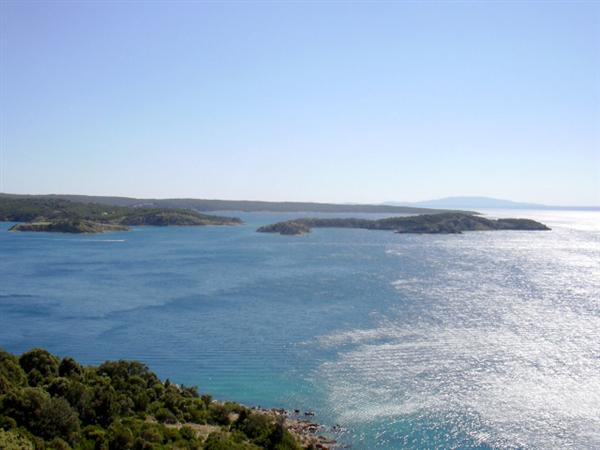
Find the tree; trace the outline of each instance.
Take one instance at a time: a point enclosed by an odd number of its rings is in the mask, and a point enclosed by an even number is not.
[[[22,436],[16,431],[13,430],[7,431],[0,429],[0,448],[4,449],[19,450],[34,450],[34,446],[29,440]]]
[[[14,419],[20,427],[22,426],[31,431],[38,428],[41,412],[45,403],[49,398],[48,394],[39,388],[32,388],[28,387],[23,389],[11,391],[4,397],[3,406],[4,414]]]
[[[0,378],[4,378],[6,383],[18,386],[25,386],[27,383],[27,378],[25,373],[19,364],[18,358],[4,351],[0,350]]]
[[[70,443],[74,442],[80,430],[80,422],[76,413],[70,405],[64,398],[58,397],[54,397],[43,403],[40,416],[37,433],[40,436],[46,439],[61,438]]]
[[[59,366],[59,375],[62,377],[76,377],[80,376],[83,372],[82,368],[74,359],[69,357],[64,357]]]
[[[115,422],[110,426],[109,431],[109,446],[111,450],[122,450],[131,448],[133,445],[134,439],[132,431],[121,423],[119,422]]]
[[[42,349],[37,348],[23,354],[19,359],[19,364],[28,376],[30,384],[37,385],[43,381],[58,375],[59,360],[47,351]]]

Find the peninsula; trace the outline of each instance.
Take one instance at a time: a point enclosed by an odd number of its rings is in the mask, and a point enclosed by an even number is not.
[[[108,231],[121,231],[128,230],[130,226],[191,226],[214,225],[233,225],[240,224],[241,220],[237,218],[209,215],[186,209],[146,207],[115,206],[92,203],[75,202],[63,199],[43,197],[24,197],[0,196],[0,221],[23,222],[10,227],[11,231],[34,231],[76,233],[96,233]]]
[[[257,232],[268,233],[278,233],[284,235],[300,235],[309,233],[312,228],[357,228],[373,230],[389,230],[398,233],[437,234],[459,234],[465,231],[514,230],[550,230],[546,225],[529,219],[498,219],[494,220],[475,215],[463,213],[440,213],[398,217],[394,217],[376,220],[356,218],[303,218],[280,222],[258,228]]]

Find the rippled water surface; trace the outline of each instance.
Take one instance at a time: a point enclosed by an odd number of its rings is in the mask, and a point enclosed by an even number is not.
[[[138,228],[131,232],[86,236],[5,232],[9,224],[0,224],[0,346],[17,353],[38,345],[92,364],[115,358],[141,359],[163,376],[242,403],[315,410],[322,423],[342,425],[346,430],[339,438],[357,448],[600,448],[600,212],[488,211],[491,215],[527,217],[543,221],[554,229],[549,232],[496,231],[447,236],[399,235],[381,231],[321,229],[301,238],[254,233],[256,226],[286,218],[278,215],[245,214],[243,227]]]

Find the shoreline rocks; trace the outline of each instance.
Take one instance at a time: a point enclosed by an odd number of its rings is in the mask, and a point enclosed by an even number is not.
[[[303,413],[298,409],[291,411],[280,408],[265,409],[256,406],[253,410],[270,416],[276,419],[284,418],[284,425],[303,446],[326,450],[330,450],[343,447],[339,442],[326,434],[331,433],[336,434],[345,431],[341,426],[337,425],[329,428],[317,422],[304,418],[307,417],[315,417],[314,411],[307,411]]]

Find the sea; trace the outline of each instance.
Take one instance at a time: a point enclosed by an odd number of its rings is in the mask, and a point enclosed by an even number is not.
[[[39,346],[90,365],[120,358],[143,361],[164,380],[195,386],[218,399],[236,401],[251,406],[315,412],[310,418],[323,424],[328,434],[351,449],[513,449],[600,449],[600,211],[482,211],[490,217],[526,217],[548,224],[552,231],[486,231],[451,235],[411,235],[382,231],[347,229],[317,229],[304,237],[256,233],[258,226],[307,214],[229,213],[245,220],[241,226],[173,227],[138,227],[129,232],[82,235],[7,232],[11,223],[0,223],[0,347],[17,354]]]

